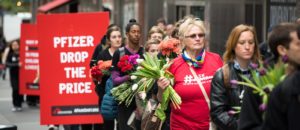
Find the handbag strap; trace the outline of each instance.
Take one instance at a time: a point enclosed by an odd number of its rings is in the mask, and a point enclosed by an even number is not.
[[[210,100],[206,91],[200,79],[196,74],[196,73],[192,67],[190,65],[190,70],[197,82],[200,88],[202,93],[204,96],[210,110]]]

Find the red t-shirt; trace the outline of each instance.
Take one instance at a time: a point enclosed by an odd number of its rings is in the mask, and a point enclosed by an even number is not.
[[[181,98],[182,102],[181,109],[175,109],[171,104],[171,130],[209,130],[209,110],[208,105],[202,93],[198,84],[190,70],[188,65],[180,55],[178,58],[174,59],[174,62],[169,69],[172,74],[174,74],[175,82],[174,88]],[[218,68],[222,67],[223,63],[219,55],[210,52],[206,52],[204,62],[202,68],[194,68],[194,70],[199,77],[209,97],[210,95],[210,90],[211,84],[210,84],[214,74]]]

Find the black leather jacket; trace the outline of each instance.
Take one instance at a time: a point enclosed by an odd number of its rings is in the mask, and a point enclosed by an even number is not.
[[[215,74],[212,80],[211,87],[210,102],[211,108],[210,113],[212,121],[216,124],[218,130],[237,130],[238,126],[237,119],[238,121],[238,114],[233,115],[229,115],[228,112],[229,110],[233,110],[232,107],[239,106],[241,106],[241,101],[240,97],[239,97],[244,89],[244,86],[238,85],[233,87],[230,83],[226,86],[225,87],[224,78],[223,72],[221,67]],[[230,62],[229,64],[228,62],[229,74],[229,83],[230,81],[231,80],[235,80],[242,81],[242,79],[240,76],[241,72],[237,69],[234,68],[234,63]]]

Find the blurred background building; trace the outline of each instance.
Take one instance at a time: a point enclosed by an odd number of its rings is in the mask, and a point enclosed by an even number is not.
[[[259,42],[265,41],[268,28],[281,22],[293,22],[300,17],[300,0],[1,0],[0,12],[0,26],[2,31],[3,25],[3,16],[6,12],[6,10],[12,10],[1,4],[2,1],[10,1],[15,4],[16,7],[23,8],[23,10],[14,10],[18,12],[25,12],[30,13],[30,22],[35,23],[37,14],[42,13],[48,14],[55,13],[70,13],[85,12],[106,11],[110,12],[111,23],[115,23],[119,25],[124,29],[129,20],[134,17],[142,26],[144,38],[149,30],[153,25],[156,25],[156,20],[163,17],[167,23],[173,23],[187,15],[191,14],[204,20],[208,29],[209,47],[211,51],[221,54],[223,53],[226,40],[232,28],[239,24],[249,24],[255,26],[257,31]],[[16,6],[18,2],[22,2],[20,6]]]

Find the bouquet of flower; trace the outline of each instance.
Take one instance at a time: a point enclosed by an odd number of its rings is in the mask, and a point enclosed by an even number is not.
[[[141,79],[137,82],[138,83],[133,85],[132,90],[133,90],[137,93],[145,93],[149,90],[150,90],[153,85],[157,79],[161,77],[165,77],[171,80],[171,84],[174,84],[174,80],[173,76],[168,70],[168,69],[172,63],[173,62],[169,62],[166,64],[164,64],[164,61],[160,60],[156,57],[152,57],[148,54],[144,54],[145,60],[143,60],[139,61],[139,69],[137,69],[137,71],[132,73],[132,78],[135,79],[133,78]],[[178,109],[180,108],[181,100],[180,96],[177,94],[171,85],[169,85],[165,90],[162,96],[162,99],[161,104],[156,110],[155,115],[161,119],[161,120],[165,120],[165,115],[164,111],[166,110],[169,103],[169,101],[171,101],[174,108]],[[137,88],[134,87],[137,86]]]
[[[111,60],[105,61],[100,60],[96,63],[98,64],[94,66],[90,69],[90,74],[93,80],[99,82],[97,83],[101,82],[103,75],[110,75],[109,72],[109,67],[110,69],[112,65],[112,61]]]
[[[133,82],[126,81],[128,82],[123,83],[118,86],[113,88],[111,91],[112,94],[119,103],[120,104],[124,102],[125,102],[125,105],[129,106],[134,96],[131,89],[132,83]],[[139,57],[141,57],[137,54],[133,55],[125,55],[120,58],[120,60],[117,65],[120,69],[121,72],[129,74],[135,71],[137,66],[138,66],[138,62],[136,61],[140,60]]]
[[[160,48],[162,54],[162,58],[164,58],[168,61],[170,60],[168,59],[173,59],[177,57],[178,53],[179,55],[181,51],[180,41],[174,38],[170,38],[172,39],[168,39],[163,41],[159,44],[159,48]]]
[[[286,66],[284,63],[280,62],[273,67],[263,67],[263,65],[260,65],[259,69],[257,64],[251,64],[253,70],[251,70],[251,75],[253,79],[253,81],[249,80],[248,77],[241,75],[242,78],[245,82],[238,81],[234,80],[230,80],[231,84],[236,85],[238,84],[247,86],[253,89],[254,91],[252,92],[259,94],[262,98],[262,103],[259,107],[260,110],[263,111],[266,109],[266,105],[268,101],[268,97],[273,88],[284,79],[285,75],[285,70]]]
[[[125,73],[129,73],[135,70],[135,68],[137,65],[138,64],[136,60],[140,57],[138,54],[133,54],[135,55],[125,55],[121,57],[117,65],[120,68],[121,72]]]

